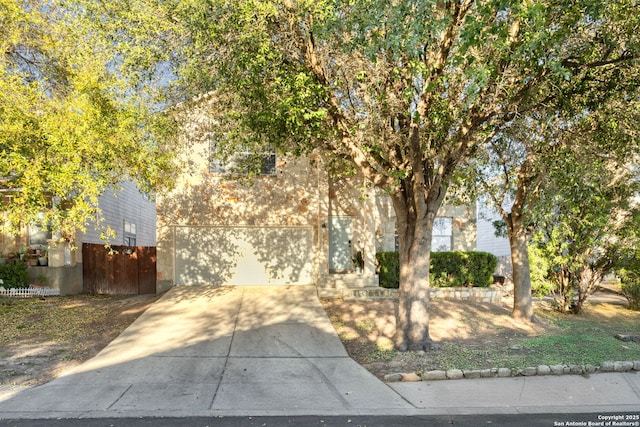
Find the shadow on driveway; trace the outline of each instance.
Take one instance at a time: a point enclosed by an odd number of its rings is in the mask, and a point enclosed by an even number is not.
[[[334,414],[333,415],[404,410],[414,408],[391,389],[349,358],[317,298],[314,286],[258,287],[219,287],[199,286],[173,288],[94,358],[54,381],[25,391],[0,403],[0,417],[11,418],[179,416]]]

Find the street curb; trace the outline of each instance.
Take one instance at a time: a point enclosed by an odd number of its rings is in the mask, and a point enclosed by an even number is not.
[[[389,383],[396,382],[432,381],[449,380],[489,378],[501,378],[527,376],[548,376],[571,375],[588,375],[600,372],[621,372],[640,371],[640,360],[638,361],[604,361],[601,366],[589,365],[565,365],[561,364],[553,365],[539,365],[535,367],[529,367],[517,369],[503,368],[478,369],[474,370],[464,369],[434,370],[428,371],[418,374],[414,372],[410,373],[398,373],[388,374],[384,376],[384,381]]]

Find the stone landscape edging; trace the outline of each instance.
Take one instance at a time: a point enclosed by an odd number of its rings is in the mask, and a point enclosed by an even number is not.
[[[539,365],[536,367],[528,367],[519,369],[501,368],[477,369],[472,370],[466,369],[433,370],[424,372],[420,375],[414,372],[410,373],[399,373],[387,374],[384,378],[385,382],[405,382],[446,380],[469,379],[492,378],[502,378],[524,376],[569,375],[584,375],[601,372],[621,372],[640,371],[640,361],[605,361],[601,366],[589,365],[566,365],[562,364],[552,365]]]
[[[489,303],[499,305],[502,298],[502,291],[494,286],[489,287],[432,287],[428,289],[431,300],[472,301],[480,303]],[[371,301],[389,299],[397,300],[399,293],[398,289],[378,287],[372,288],[367,287],[363,288],[349,288],[340,290],[339,295],[347,301],[357,300],[364,301]],[[327,291],[319,288],[320,292]]]

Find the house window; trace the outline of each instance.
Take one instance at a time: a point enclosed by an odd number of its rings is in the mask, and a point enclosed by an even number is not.
[[[213,139],[210,140],[210,152],[209,169],[211,173],[222,174],[249,174],[253,172],[259,175],[276,175],[276,153],[272,150],[268,150],[258,153],[245,151],[225,157],[220,155],[219,148]]]
[[[28,228],[28,240],[29,246],[40,245],[48,245],[48,240],[52,238],[52,233],[47,228],[37,224],[31,224]]]
[[[136,246],[136,224],[128,222],[129,221],[124,220],[124,225],[123,244],[126,246]]]
[[[394,235],[394,244],[395,252],[399,252],[399,239],[397,230],[396,228]]]
[[[260,165],[261,169],[261,175],[276,175],[276,154],[273,152],[270,153],[266,153],[261,155]]]
[[[453,237],[452,230],[452,218],[448,217],[436,217],[433,225],[432,244],[432,251],[437,252],[448,251],[452,251],[452,241]],[[395,235],[395,251],[399,251],[398,236],[397,229]]]
[[[448,251],[452,251],[452,218],[448,217],[436,217],[433,225],[432,246],[432,250],[436,252]]]

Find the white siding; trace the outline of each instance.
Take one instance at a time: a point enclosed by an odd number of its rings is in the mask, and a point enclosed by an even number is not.
[[[478,203],[477,236],[477,251],[487,252],[499,257],[510,255],[510,248],[508,239],[505,237],[496,237],[493,221],[500,219],[499,214],[493,209],[485,204],[481,199]]]
[[[115,190],[107,190],[99,200],[99,205],[102,210],[103,226],[109,225],[116,233],[116,237],[107,242],[114,245],[122,245],[124,241],[124,220],[136,225],[136,246],[156,246],[156,207],[155,202],[149,200],[140,193],[133,182],[127,181],[122,184],[122,188]],[[108,243],[100,239],[100,231],[95,230],[95,222],[87,225],[87,232],[80,236],[79,242],[101,244]]]

